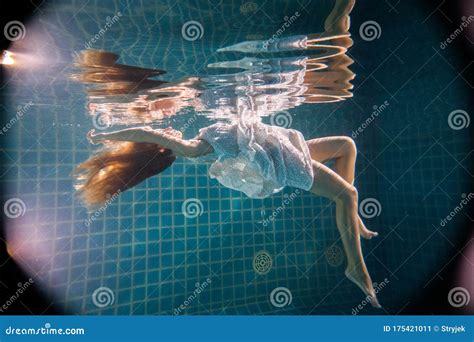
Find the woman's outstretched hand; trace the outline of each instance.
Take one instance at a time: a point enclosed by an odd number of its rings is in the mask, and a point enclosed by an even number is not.
[[[95,132],[94,128],[87,133],[87,138],[90,143],[94,145],[96,145],[101,142],[105,140],[102,133],[95,133]]]

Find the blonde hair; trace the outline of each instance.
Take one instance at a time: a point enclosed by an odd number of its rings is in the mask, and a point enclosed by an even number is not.
[[[147,143],[125,142],[108,142],[105,146],[84,162],[78,165],[73,175],[76,181],[75,187],[78,192],[78,195],[88,208],[92,209],[102,205],[111,197],[128,189],[138,184],[144,180],[163,171],[173,164],[176,158],[172,153],[172,151],[155,144]]]

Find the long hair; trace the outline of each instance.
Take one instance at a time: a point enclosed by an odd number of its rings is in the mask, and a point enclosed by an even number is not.
[[[76,54],[74,65],[78,69],[78,73],[72,75],[73,79],[80,81],[84,83],[94,84],[96,86],[87,88],[86,91],[89,95],[118,95],[133,94],[140,91],[156,87],[166,83],[165,81],[149,79],[150,78],[164,74],[164,70],[136,67],[116,63],[120,56],[114,53],[100,50],[86,50]]]
[[[163,171],[173,164],[176,158],[169,149],[166,149],[156,144],[147,143],[125,142],[107,142],[104,147],[95,153],[92,157],[77,166],[73,175],[76,181],[75,187],[79,196],[89,209],[97,208],[102,205],[110,198],[136,185],[146,179]]]

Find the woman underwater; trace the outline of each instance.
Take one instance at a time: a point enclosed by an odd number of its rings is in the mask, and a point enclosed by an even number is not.
[[[281,66],[289,60],[279,60],[279,68],[286,68],[286,73],[279,69],[279,82],[275,81],[272,73],[267,73],[267,90],[284,81],[292,96],[285,97],[281,90],[264,93],[264,102],[260,91],[254,96],[248,93],[235,96],[236,86],[230,89],[235,103],[229,103],[224,92],[219,95],[216,102],[205,98],[206,91],[199,88],[199,84],[207,81],[191,78],[171,84],[147,78],[164,73],[158,70],[138,68],[115,64],[117,58],[111,53],[89,54],[89,63],[84,58],[78,65],[85,71],[78,76],[82,81],[99,84],[103,87],[89,92],[95,95],[107,95],[130,94],[147,91],[136,100],[127,104],[116,113],[132,122],[138,117],[138,122],[147,123],[157,111],[161,117],[172,116],[185,106],[192,106],[197,110],[204,109],[214,113],[216,117],[228,116],[235,112],[225,107],[238,107],[237,117],[229,123],[219,122],[200,130],[199,135],[192,139],[183,139],[182,132],[172,128],[156,129],[146,126],[105,133],[88,132],[90,143],[105,145],[93,157],[78,166],[76,173],[78,193],[89,207],[100,205],[112,194],[125,190],[166,169],[179,157],[189,158],[198,162],[212,161],[208,174],[225,186],[242,192],[252,198],[266,198],[290,185],[330,199],[336,203],[336,221],[347,259],[345,275],[363,291],[374,307],[380,307],[362,253],[360,238],[370,239],[378,234],[367,229],[358,214],[358,194],[354,184],[357,149],[352,139],[342,136],[306,140],[299,131],[263,124],[260,119],[265,113],[292,108],[302,103],[331,102],[349,97],[350,81],[354,75],[346,68],[350,63],[344,53],[352,42],[349,37],[349,15],[355,0],[337,0],[335,6],[325,22],[324,34],[278,40],[272,43],[282,50],[303,43],[306,50],[314,43],[317,49],[327,49],[325,53],[305,61],[302,74],[301,63],[291,63],[291,68]],[[261,42],[253,41],[235,45],[222,50],[255,51],[262,48]],[[117,106],[93,105],[111,111]],[[328,161],[335,161],[333,170],[323,164]],[[163,97],[171,92],[180,96]],[[238,76],[232,76],[234,81],[239,82]],[[258,64],[254,58],[252,67]]]

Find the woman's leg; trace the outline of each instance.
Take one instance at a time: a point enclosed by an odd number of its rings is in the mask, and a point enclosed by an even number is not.
[[[351,138],[343,136],[336,136],[334,137],[327,137],[309,140],[307,142],[312,159],[321,163],[331,160],[335,160],[335,172],[343,178],[348,184],[353,184],[355,176],[355,166],[357,154],[356,146],[354,142]],[[358,217],[359,231],[362,237],[369,239],[378,235],[378,234],[367,229],[360,217]]]
[[[314,139],[307,141],[307,144],[309,148],[312,159],[322,163],[329,160],[335,160],[335,171],[348,183],[353,184],[355,173],[355,165],[357,153],[356,147],[354,142],[351,138],[343,136],[336,136],[332,137],[326,137]]]
[[[365,264],[362,253],[358,228],[357,201],[357,190],[340,176],[326,166],[313,160],[314,181],[311,192],[317,195],[323,196],[333,200],[336,204],[336,216],[337,226],[340,233],[347,260],[346,276],[363,290],[366,295],[370,297],[370,300],[373,306],[380,307],[376,297],[372,282]]]

